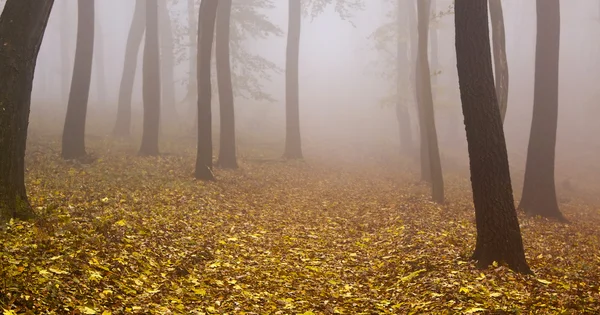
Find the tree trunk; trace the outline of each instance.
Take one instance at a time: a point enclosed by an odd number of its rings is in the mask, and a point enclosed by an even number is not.
[[[62,139],[62,157],[65,159],[78,159],[86,156],[85,145],[85,131],[86,117],[89,95],[94,47],[94,7],[95,5],[94,0],[78,1],[78,15],[77,38],[73,73]]]
[[[63,1],[60,5],[60,26],[61,72],[61,76],[62,86],[61,95],[63,103],[68,103],[69,91],[70,83],[69,79],[73,64],[72,65],[70,56],[71,46],[71,16],[69,10],[69,1]]]
[[[218,0],[203,0],[200,5],[198,22],[198,59],[197,63],[198,101],[198,107],[197,112],[198,116],[197,155],[195,170],[195,178],[203,180],[215,180],[212,171],[212,119],[211,100],[212,96],[211,89],[211,68],[212,48],[214,36],[216,15],[217,15]]]
[[[95,40],[95,52],[93,60],[95,66],[93,70],[95,74],[97,91],[98,95],[98,101],[103,107],[109,104],[106,97],[108,95],[106,87],[106,81],[104,59],[104,47],[103,34],[101,26],[99,19],[96,19]]]
[[[502,122],[504,122],[507,109],[508,92],[509,84],[509,76],[506,52],[505,35],[503,12],[501,0],[489,0],[489,9],[492,26],[492,32],[493,52],[495,71],[495,81],[496,91]]]
[[[216,25],[216,58],[218,87],[220,110],[220,146],[218,162],[217,163],[220,167],[234,169],[238,167],[236,157],[235,121],[234,108],[234,99],[231,79],[230,56],[230,27],[232,0],[221,0],[218,9]]]
[[[506,262],[511,269],[518,272],[529,273],[530,271],[525,258],[519,224],[514,204],[505,139],[500,115],[495,94],[490,50],[487,5],[487,1],[455,0],[455,23],[457,66],[461,98],[468,143],[473,197],[476,215],[477,234],[476,245],[473,257],[483,269],[495,261]]]
[[[430,29],[430,39],[429,37],[430,43],[431,73],[432,77],[431,80],[433,88],[432,90],[435,100],[435,90],[437,89],[437,85],[438,77],[440,73],[439,64],[438,34],[438,20],[437,16],[438,14],[437,9],[436,0],[431,0],[431,14],[430,21],[434,23],[434,27]]]
[[[158,22],[158,0],[148,0],[146,3],[146,37],[144,46],[143,63],[143,100],[144,106],[142,144],[139,151],[139,155],[144,156],[155,156],[159,155],[158,141],[159,137],[160,109],[161,92],[160,87],[160,68]]]
[[[8,0],[5,5],[0,17],[0,37],[3,43],[0,47],[0,77],[4,79],[0,81],[0,144],[0,198],[0,224],[13,218],[26,219],[34,217],[34,213],[28,202],[24,180],[25,168],[24,162],[32,87],[36,61],[48,20],[54,1],[50,0]]]
[[[289,9],[287,42],[286,61],[286,133],[285,148],[283,157],[287,159],[303,159],[301,144],[299,106],[299,57],[301,24],[301,5],[300,1],[294,0],[289,0]]]
[[[175,89],[174,66],[175,68],[174,51],[174,39],[171,19],[167,5],[167,1],[159,1],[159,21],[161,58],[160,67],[161,81],[163,122],[177,123],[177,118]]]
[[[559,65],[560,31],[560,0],[537,0],[537,27],[535,72],[534,101],[532,121],[527,157],[522,197],[519,207],[529,214],[565,220],[559,209],[556,196],[554,175],[555,153],[558,111]]]
[[[431,174],[427,138],[425,130],[424,116],[420,104],[419,98],[420,98],[417,88],[418,85],[417,80],[418,46],[418,32],[416,12],[414,1],[410,0],[405,0],[405,7],[408,13],[409,22],[411,54],[411,62],[413,65],[411,68],[411,79],[414,89],[414,100],[417,105],[416,108],[418,116],[419,127],[420,151],[421,180],[428,182],[431,182]]]
[[[427,143],[427,154],[429,158],[429,167],[431,174],[432,198],[436,203],[444,203],[444,193],[443,180],[440,157],[435,124],[435,118],[431,84],[431,80],[428,57],[428,35],[430,6],[429,0],[423,0],[417,2],[418,10],[418,34],[417,75],[417,86],[419,107],[423,116],[423,122],[422,129],[426,135]]]
[[[407,156],[413,154],[412,130],[410,124],[410,116],[405,99],[407,99],[405,93],[411,89],[405,89],[408,84],[410,70],[408,52],[408,38],[406,38],[408,24],[406,11],[402,4],[402,0],[398,0],[397,19],[397,78],[396,115],[398,123],[400,140],[400,150],[402,154]]]
[[[189,51],[189,68],[188,81],[187,94],[183,102],[189,104],[190,112],[194,118],[193,121],[192,133],[197,132],[198,121],[197,120],[197,99],[198,95],[197,70],[197,40],[198,32],[197,17],[194,12],[196,12],[195,7],[194,0],[187,0],[188,23]]]
[[[133,17],[126,45],[124,63],[119,92],[117,116],[113,134],[120,137],[129,137],[131,130],[131,102],[137,63],[138,53],[145,31],[145,12],[146,0],[136,0]]]

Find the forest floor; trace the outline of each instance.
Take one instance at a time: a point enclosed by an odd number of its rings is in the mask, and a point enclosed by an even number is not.
[[[475,242],[474,214],[468,176],[446,176],[447,203],[440,206],[429,201],[427,187],[419,183],[411,173],[363,164],[361,168],[309,159],[305,162],[253,159],[241,154],[239,171],[215,170],[219,181],[206,183],[193,180],[192,175],[196,148],[164,145],[160,148],[171,153],[154,159],[135,156],[137,145],[100,138],[87,141],[88,148],[100,159],[86,166],[60,160],[58,138],[34,138],[28,143],[27,180],[30,201],[41,218],[35,222],[12,222],[0,235],[0,308],[7,314],[289,314],[361,314],[468,313],[493,314],[520,313],[600,313],[600,206],[573,199],[562,200],[561,207],[570,224],[561,224],[539,218],[520,217],[527,258],[535,276],[517,275],[501,265],[478,271],[469,257]]]

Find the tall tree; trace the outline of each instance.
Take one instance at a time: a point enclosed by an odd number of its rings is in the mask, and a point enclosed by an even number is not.
[[[537,0],[537,26],[535,72],[534,97],[533,113],[527,157],[523,191],[519,207],[529,214],[555,218],[561,220],[565,220],[559,209],[556,196],[554,172],[558,109],[559,67],[560,27],[560,0]]]
[[[33,80],[37,57],[54,0],[7,0],[0,16],[0,37],[3,43],[0,47],[0,78],[0,131],[0,185],[0,223],[5,222],[13,218],[26,219],[33,217],[34,213],[28,202],[24,180],[25,168],[24,160]]]
[[[286,133],[285,148],[283,156],[287,159],[303,159],[301,143],[299,107],[299,56],[301,28],[302,8],[301,2],[296,0],[288,0],[288,31],[287,38],[286,61]]]
[[[519,224],[514,204],[505,139],[495,93],[489,39],[487,1],[455,0],[455,40],[460,92],[468,143],[473,197],[476,215],[477,234],[475,250],[473,256],[480,267],[486,267],[495,261],[507,263],[510,268],[518,272],[529,273],[530,271],[525,258]]]
[[[144,156],[154,156],[159,155],[159,150],[158,146],[159,134],[161,92],[160,77],[159,37],[158,14],[158,0],[148,0],[146,3],[146,36],[144,45],[143,66],[143,100],[144,106],[142,144],[139,151],[139,155]]]
[[[139,49],[145,32],[145,12],[146,0],[136,0],[131,26],[129,32],[125,50],[125,56],[119,92],[117,115],[116,121],[113,133],[116,136],[126,137],[130,135],[131,129],[131,102]]]
[[[408,23],[408,15],[402,4],[405,0],[398,0],[397,11],[397,34],[396,39],[397,43],[396,62],[397,60],[396,79],[396,117],[398,122],[399,128],[400,144],[401,152],[406,155],[412,154],[414,149],[413,147],[412,132],[410,121],[410,116],[406,102],[407,97],[403,94],[408,83],[410,70],[408,53],[409,48],[407,35]]]
[[[174,54],[174,40],[172,23],[167,2],[167,1],[158,1],[159,5],[159,26],[160,48],[160,67],[162,99],[162,116],[164,121],[176,122],[177,118],[176,106],[174,69],[175,65]]]
[[[86,156],[85,145],[85,133],[86,115],[89,96],[94,46],[94,27],[95,5],[94,0],[78,1],[78,15],[77,36],[75,56],[70,92],[63,132],[62,141],[62,157],[65,159],[74,159],[81,158]]]
[[[430,0],[424,0],[417,3],[418,10],[418,42],[417,65],[416,77],[418,105],[422,114],[422,129],[426,135],[427,145],[427,154],[429,158],[429,167],[431,174],[432,198],[435,202],[444,203],[444,188],[440,157],[436,131],[431,81],[428,57],[428,41],[430,9]]]
[[[197,156],[195,168],[195,178],[203,180],[215,180],[212,171],[212,118],[211,101],[212,97],[211,72],[212,49],[214,37],[216,15],[217,15],[218,0],[203,0],[200,5],[198,22],[198,46],[197,50],[198,54],[197,68],[198,98],[198,107],[197,111],[198,117]]]
[[[216,46],[215,50],[220,110],[220,143],[219,156],[217,164],[221,167],[226,168],[237,168],[236,151],[235,126],[234,101],[233,91],[231,77],[230,54],[230,28],[231,18],[232,0],[221,0],[218,8],[216,26]]]
[[[509,77],[506,51],[504,22],[502,5],[501,0],[489,0],[489,9],[492,27],[492,32],[493,52],[495,71],[495,79],[496,93],[498,100],[502,122],[504,122],[507,108],[509,81]]]

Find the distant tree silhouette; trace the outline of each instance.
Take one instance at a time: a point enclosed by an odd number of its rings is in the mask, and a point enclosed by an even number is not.
[[[220,0],[217,14],[216,29],[216,47],[215,51],[220,111],[220,143],[219,156],[217,164],[221,167],[226,168],[237,168],[236,152],[234,100],[231,76],[230,53],[230,31],[232,0]]]
[[[532,121],[522,196],[519,207],[529,214],[555,218],[561,221],[565,220],[559,209],[556,194],[554,172],[558,109],[559,67],[560,33],[560,0],[537,0],[537,28],[535,70],[534,101]]]
[[[32,86],[37,57],[54,0],[8,0],[5,5],[0,17],[0,37],[3,43],[0,47],[0,89],[0,218],[0,224],[13,218],[28,219],[33,217],[34,213],[29,204],[24,181],[25,171],[25,155]]]
[[[504,132],[495,92],[489,38],[487,1],[455,0],[455,23],[457,66],[461,98],[468,145],[474,206],[476,216],[477,234],[476,245],[473,257],[480,267],[485,267],[495,262],[506,262],[510,268],[518,272],[529,273],[530,271],[525,258],[519,224],[514,204]]]
[[[302,8],[301,2],[296,0],[288,0],[288,27],[286,57],[286,73],[285,77],[286,83],[286,129],[285,148],[283,157],[287,159],[303,159],[301,141],[299,107],[299,55],[301,30]]]
[[[139,151],[139,155],[146,156],[154,156],[159,155],[159,150],[158,146],[159,136],[160,110],[161,95],[160,74],[159,40],[158,9],[158,0],[148,0],[146,3],[146,37],[144,46],[143,65],[143,100],[144,106],[142,144]]]
[[[203,180],[215,180],[212,171],[212,121],[211,100],[212,96],[211,87],[211,68],[212,48],[214,37],[216,15],[217,15],[218,0],[203,0],[200,5],[198,22],[198,59],[197,63],[198,67],[197,71],[198,95],[198,119],[197,156],[195,170],[195,178]]]
[[[62,138],[62,157],[65,159],[76,159],[86,157],[85,142],[85,133],[86,117],[89,95],[94,48],[94,36],[95,0],[77,1],[78,9],[77,38],[74,64],[68,103]]]

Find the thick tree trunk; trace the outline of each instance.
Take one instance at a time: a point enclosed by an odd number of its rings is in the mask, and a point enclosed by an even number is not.
[[[162,104],[163,122],[177,123],[177,118],[175,89],[174,66],[175,68],[174,51],[174,39],[171,19],[166,1],[162,0],[159,3],[159,22],[161,58],[160,67],[162,99],[161,106]]]
[[[142,143],[138,155],[145,156],[155,156],[159,155],[158,141],[159,137],[160,109],[161,92],[160,87],[160,68],[158,24],[158,0],[148,0],[146,3],[146,37],[144,46],[143,63],[143,98],[144,106]]]
[[[489,0],[489,9],[492,26],[492,32],[493,52],[495,71],[495,83],[496,91],[502,122],[504,122],[507,109],[508,92],[509,84],[509,76],[506,52],[505,33],[502,4],[500,0]]]
[[[519,207],[529,214],[565,220],[559,209],[556,196],[554,172],[558,109],[559,67],[560,27],[560,0],[537,0],[537,27],[535,73],[534,102],[531,130],[527,156],[525,175],[522,197]]]
[[[217,15],[218,0],[203,0],[200,5],[199,13],[198,34],[197,78],[198,86],[198,107],[197,112],[198,116],[197,155],[195,170],[195,178],[203,180],[215,180],[212,171],[212,119],[211,100],[212,96],[211,89],[211,59],[214,36],[216,15]]]
[[[73,65],[70,58],[71,44],[71,20],[71,16],[69,13],[69,1],[63,1],[60,5],[60,27],[61,71],[61,82],[62,84],[61,97],[64,104],[68,103],[70,80],[69,80]]]
[[[3,43],[0,47],[0,78],[0,108],[0,161],[0,224],[13,218],[24,219],[32,218],[34,214],[28,202],[24,180],[25,167],[24,162],[32,86],[37,57],[54,0],[8,0],[0,17],[0,37]]]
[[[417,74],[417,87],[419,99],[419,107],[423,116],[423,122],[422,129],[425,133],[427,141],[427,154],[429,158],[429,167],[431,174],[432,198],[436,203],[444,203],[444,188],[440,157],[435,124],[435,118],[431,84],[431,80],[428,57],[428,41],[429,15],[430,11],[429,0],[422,0],[417,3],[418,9],[418,35]]]
[[[234,99],[231,79],[230,56],[230,27],[232,0],[221,0],[218,9],[216,25],[216,56],[217,72],[218,88],[220,108],[220,146],[218,162],[217,163],[220,167],[234,169],[238,167],[236,157],[235,121],[234,106]]]
[[[283,157],[287,159],[303,159],[301,143],[299,107],[299,55],[301,27],[301,1],[289,0],[288,32],[287,37],[286,64],[286,133],[285,148]]]
[[[530,270],[526,262],[518,220],[514,205],[506,146],[499,109],[495,95],[489,39],[487,1],[455,0],[455,21],[457,65],[462,105],[468,143],[473,197],[476,215],[477,233],[476,246],[473,258],[477,260],[480,267],[485,267],[495,262],[506,262],[512,270],[529,274]]]
[[[77,38],[74,65],[68,104],[64,126],[62,140],[62,157],[65,159],[78,159],[86,156],[85,145],[85,131],[86,117],[89,95],[94,47],[94,27],[95,5],[94,0],[78,1],[78,15]]]
[[[423,112],[420,106],[419,94],[417,90],[417,67],[419,51],[418,50],[418,30],[415,3],[411,0],[405,0],[405,7],[408,13],[409,22],[411,54],[411,62],[413,65],[411,68],[411,79],[414,89],[414,100],[417,105],[416,108],[418,116],[420,161],[421,173],[421,180],[428,182],[431,182],[431,173],[428,149],[427,136],[426,137],[424,118]]]
[[[412,132],[410,124],[410,116],[405,99],[407,99],[405,92],[411,90],[404,88],[409,85],[409,74],[410,72],[408,50],[408,38],[404,35],[407,35],[408,20],[406,11],[402,2],[405,0],[398,0],[397,21],[397,64],[396,109],[396,115],[399,129],[400,151],[404,156],[412,155],[414,150],[412,136]]]
[[[99,19],[94,19],[96,20],[95,39],[95,51],[93,60],[94,62],[94,67],[93,71],[95,75],[98,98],[99,103],[104,107],[109,104],[108,103],[106,96],[107,96],[106,81],[104,59],[104,47],[103,34],[101,26]]]
[[[120,137],[129,137],[131,130],[131,102],[139,49],[144,36],[145,26],[145,12],[146,0],[136,0],[135,8],[131,25],[129,32],[125,50],[125,56],[119,92],[117,116],[113,134]]]

